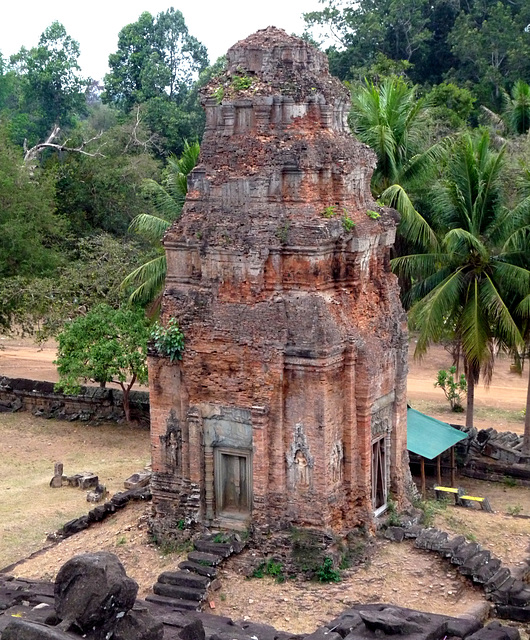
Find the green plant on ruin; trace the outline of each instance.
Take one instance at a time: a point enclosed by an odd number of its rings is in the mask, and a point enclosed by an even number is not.
[[[290,227],[290,222],[286,221],[283,225],[279,226],[275,234],[278,239],[282,245],[287,243],[288,239],[288,235]]]
[[[345,214],[342,218],[342,225],[345,231],[348,232],[352,231],[356,224],[349,216]]]
[[[319,582],[328,583],[332,582],[337,583],[341,581],[341,577],[340,572],[333,567],[333,562],[330,557],[326,557],[323,562],[321,566],[317,569],[316,574],[316,578]]]
[[[259,564],[257,568],[253,572],[251,575],[252,578],[262,578],[266,575],[274,578],[278,583],[282,583],[286,580],[283,571],[283,567],[282,563],[274,561],[272,558]]]
[[[503,485],[508,488],[512,488],[518,485],[516,479],[511,476],[510,476],[505,475],[503,479]]]
[[[441,388],[450,404],[452,412],[460,413],[464,411],[462,395],[467,393],[467,382],[464,374],[461,374],[459,379],[455,379],[456,367],[452,366],[448,371],[444,369],[438,370],[437,379],[433,386]]]
[[[212,538],[212,542],[217,543],[228,543],[230,539],[228,535],[224,533],[220,532],[219,532]]]
[[[234,91],[241,91],[249,89],[252,85],[252,79],[247,76],[241,76],[235,75],[232,79],[231,86]]]
[[[176,318],[170,318],[166,326],[157,323],[152,329],[151,338],[157,352],[162,356],[169,357],[171,362],[182,359],[184,348],[184,335],[180,329]]]
[[[392,497],[388,497],[387,502],[387,524],[390,526],[399,526],[401,524],[396,501]]]
[[[434,522],[435,516],[441,512],[446,510],[449,502],[445,500],[437,501],[439,500],[416,500],[412,502],[415,508],[422,510],[423,514],[421,521],[425,527],[431,527]]]
[[[213,93],[213,97],[215,98],[217,104],[219,105],[221,104],[225,94],[224,87],[221,85],[215,89]]]
[[[329,205],[325,207],[321,213],[321,216],[325,218],[331,218],[337,214],[337,205]]]
[[[367,216],[373,220],[375,220],[379,219],[381,215],[379,212],[372,210],[367,210],[366,213]]]

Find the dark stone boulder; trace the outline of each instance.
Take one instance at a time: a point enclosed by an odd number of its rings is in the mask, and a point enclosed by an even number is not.
[[[204,626],[201,620],[197,619],[189,624],[182,628],[178,636],[183,640],[205,640],[205,631]]]
[[[115,555],[107,552],[99,552],[75,556],[62,566],[57,576],[55,584],[55,594],[56,612],[60,619],[74,625],[83,632],[95,628],[110,629],[118,619],[119,614],[124,614],[133,607],[138,589],[137,583],[128,577],[122,564]]]
[[[2,640],[74,640],[75,636],[56,627],[50,627],[40,623],[21,619],[13,618],[5,628],[1,635]]]
[[[112,640],[162,640],[164,636],[164,626],[162,622],[156,619],[148,612],[146,608],[137,608],[135,607],[118,620],[116,627],[112,636]]]

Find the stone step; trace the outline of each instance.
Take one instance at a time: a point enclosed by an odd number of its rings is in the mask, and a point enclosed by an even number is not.
[[[229,543],[217,543],[211,540],[203,540],[199,539],[194,542],[194,546],[197,551],[221,556],[225,558],[231,555],[234,551],[233,545]]]
[[[507,567],[501,566],[497,572],[484,584],[484,589],[486,593],[492,592],[498,589],[507,581],[512,578],[510,571]]]
[[[164,596],[170,598],[201,602],[205,597],[206,590],[179,586],[157,582],[153,587],[153,590],[156,595]]]
[[[203,565],[210,566],[216,566],[222,562],[223,558],[224,557],[216,554],[206,553],[198,551],[193,551],[188,554],[188,559],[192,561]]]
[[[146,601],[155,604],[178,610],[200,611],[200,604],[196,601],[192,601],[167,597],[154,594],[148,594],[145,598]]]
[[[503,619],[512,620],[520,622],[530,622],[530,607],[527,606],[523,607],[511,605],[497,605],[495,608],[495,612],[497,617]]]
[[[176,586],[180,586],[201,589],[205,589],[210,585],[210,580],[207,576],[203,576],[187,571],[167,571],[160,574],[158,578],[158,583],[170,584]]]
[[[206,576],[210,578],[214,578],[217,574],[216,568],[212,566],[199,564],[199,563],[187,560],[182,562],[178,565],[179,569],[186,570],[193,572],[202,576]]]

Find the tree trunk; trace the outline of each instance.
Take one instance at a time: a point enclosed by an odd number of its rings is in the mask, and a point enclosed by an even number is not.
[[[129,400],[130,396],[130,391],[136,380],[136,374],[133,374],[132,378],[129,384],[127,385],[120,381],[120,385],[122,389],[123,395],[123,406],[126,422],[129,423],[130,421],[130,404]]]
[[[524,429],[523,445],[522,449],[522,453],[526,455],[530,455],[530,366],[528,366],[528,383],[526,405],[526,411]]]
[[[130,387],[126,388],[124,386],[123,391],[123,405],[126,422],[129,423],[130,421],[130,410],[129,395]]]
[[[475,384],[475,377],[471,367],[465,367],[468,369],[467,382],[467,396],[466,419],[466,427],[473,427],[474,400]]]

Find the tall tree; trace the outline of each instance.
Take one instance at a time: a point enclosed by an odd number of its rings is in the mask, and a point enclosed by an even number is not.
[[[76,116],[85,113],[86,103],[84,92],[89,82],[81,77],[78,61],[80,52],[78,43],[68,35],[63,25],[56,21],[42,33],[37,46],[30,49],[22,48],[18,54],[11,56],[10,67],[17,77],[16,92],[18,103],[13,111],[13,116],[18,116],[19,122],[15,133],[17,142],[22,143],[23,138],[28,138],[31,145],[47,135],[54,125],[69,126],[74,122]]]
[[[197,136],[199,132],[190,130],[193,121],[189,115],[189,105],[185,103],[193,83],[208,64],[207,49],[188,32],[182,13],[172,8],[155,16],[145,11],[137,21],[124,27],[119,34],[118,51],[109,57],[110,73],[105,76],[105,91],[102,97],[104,102],[115,105],[125,113],[129,113],[135,105],[142,105],[142,116],[151,129],[166,138],[168,148],[179,153],[182,139]],[[194,109],[200,109],[198,103]]]
[[[530,70],[527,60],[530,55],[530,34],[514,13],[513,7],[510,3],[494,2],[474,2],[470,12],[461,12],[457,17],[448,39],[451,50],[457,61],[449,75],[460,82],[472,82],[475,86],[475,91],[486,105],[493,106],[500,106],[503,89]]]
[[[520,241],[528,222],[530,198],[523,199],[515,209],[509,210],[503,206],[503,174],[504,149],[498,153],[491,150],[487,132],[480,137],[464,136],[456,141],[451,152],[444,179],[437,187],[433,199],[436,216],[434,226],[439,242],[422,252],[393,259],[393,268],[416,281],[409,294],[413,304],[408,317],[419,332],[416,354],[423,354],[431,343],[439,341],[450,327],[461,344],[468,384],[466,425],[473,426],[474,389],[481,373],[489,380],[494,362],[494,346],[503,345],[509,349],[520,347],[523,341],[516,321],[510,311],[510,301],[524,298],[530,290],[530,269],[519,265],[521,253],[527,249]]]

